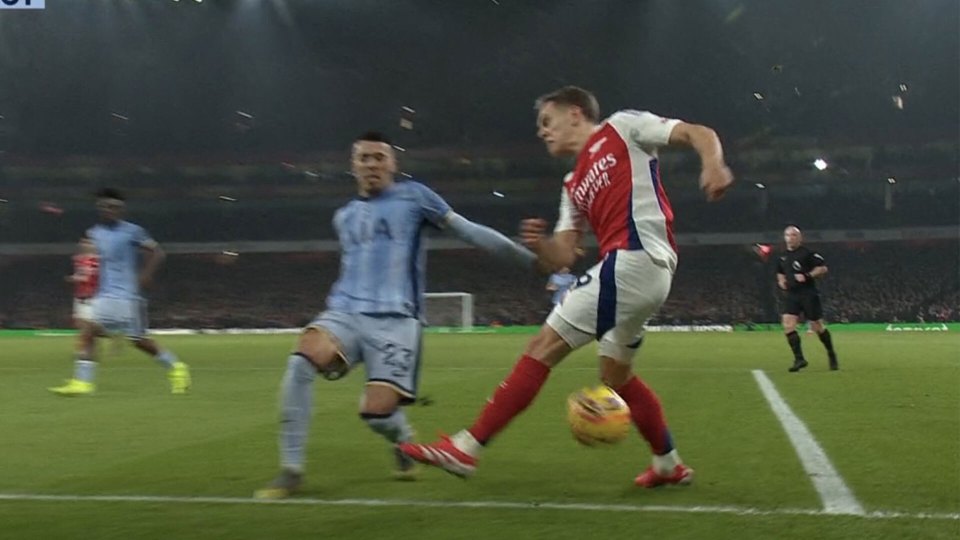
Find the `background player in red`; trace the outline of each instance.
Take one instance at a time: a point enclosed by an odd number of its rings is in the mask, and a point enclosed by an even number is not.
[[[75,328],[79,328],[83,322],[91,320],[92,314],[91,300],[97,291],[99,279],[99,257],[94,244],[88,237],[83,237],[78,241],[77,252],[72,258],[73,266],[73,273],[66,277],[66,281],[73,284],[74,288],[73,316]]]
[[[97,290],[99,279],[99,257],[94,244],[87,236],[80,238],[77,245],[77,253],[72,256],[73,273],[65,278],[67,282],[73,284],[74,291],[73,296],[73,327],[81,331],[82,326],[93,320],[92,299]],[[79,337],[75,348],[79,351],[82,347],[82,343]]]
[[[533,401],[550,373],[570,352],[594,340],[598,341],[602,381],[617,392],[630,406],[633,422],[652,448],[652,466],[636,478],[635,484],[646,487],[691,482],[693,470],[683,465],[670,437],[658,397],[632,372],[632,358],[642,341],[643,324],[666,300],[677,261],[673,230],[673,212],[660,181],[657,148],[668,144],[692,147],[702,159],[700,184],[710,202],[721,198],[734,180],[725,162],[719,138],[712,129],[637,111],[620,111],[601,122],[597,100],[590,92],[576,87],[565,87],[537,99],[538,133],[552,156],[577,158],[573,171],[566,176],[561,194],[560,216],[552,236],[546,236],[546,222],[539,219],[524,220],[521,225],[522,242],[537,254],[543,267],[554,270],[574,264],[578,244],[589,225],[598,239],[602,261],[581,277],[564,302],[553,310],[537,336],[532,339],[511,374],[501,383],[472,427],[431,445],[406,443],[399,447],[408,456],[460,476],[473,475],[481,449]]]

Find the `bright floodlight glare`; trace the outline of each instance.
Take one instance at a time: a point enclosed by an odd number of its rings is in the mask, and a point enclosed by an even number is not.
[[[755,186],[760,189],[765,189],[765,185],[762,183],[755,183]]]
[[[890,184],[894,184],[896,183],[896,179],[893,177],[889,177],[888,176],[887,181]]]
[[[814,167],[821,171],[822,171],[828,168],[828,163],[824,160],[825,159],[819,158],[813,162]]]

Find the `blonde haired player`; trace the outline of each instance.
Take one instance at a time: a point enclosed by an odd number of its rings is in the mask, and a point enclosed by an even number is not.
[[[416,460],[464,477],[474,473],[482,448],[533,401],[553,368],[571,352],[594,340],[599,342],[601,379],[630,405],[632,420],[653,451],[653,465],[634,479],[642,487],[690,483],[694,471],[683,464],[674,448],[658,397],[632,372],[632,359],[642,341],[643,323],[660,308],[667,297],[677,262],[673,230],[673,213],[660,179],[656,149],[670,144],[692,147],[702,159],[700,185],[710,202],[721,198],[733,183],[733,175],[725,163],[719,138],[712,129],[639,111],[619,111],[601,122],[598,103],[591,93],[578,87],[565,87],[537,99],[538,133],[552,156],[577,158],[573,171],[566,176],[561,194],[560,215],[552,236],[546,236],[547,223],[540,219],[528,219],[521,223],[522,242],[538,255],[541,265],[554,269],[571,266],[576,259],[576,248],[588,226],[592,228],[599,242],[602,261],[588,271],[560,306],[555,307],[510,374],[498,387],[472,427],[433,444],[401,444],[401,451]]]

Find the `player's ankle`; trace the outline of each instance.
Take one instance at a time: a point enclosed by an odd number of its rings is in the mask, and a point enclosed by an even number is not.
[[[304,473],[304,466],[301,464],[283,464],[281,468],[282,471],[298,476],[302,476]]]
[[[674,449],[665,454],[652,456],[652,465],[655,472],[661,476],[665,476],[673,473],[677,465],[683,464],[676,449]]]
[[[481,453],[483,446],[469,430],[464,429],[451,437],[451,441],[457,449],[473,457],[477,456]]]

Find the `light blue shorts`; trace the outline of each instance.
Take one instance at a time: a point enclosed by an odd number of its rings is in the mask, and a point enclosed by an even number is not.
[[[360,363],[365,363],[367,384],[380,384],[394,388],[402,397],[401,402],[407,404],[416,401],[422,345],[422,326],[418,319],[400,316],[354,314],[332,311],[324,311],[307,326],[325,330],[334,336],[339,343],[340,351],[350,369]]]
[[[92,301],[92,319],[110,333],[115,334],[121,334],[132,339],[138,339],[146,337],[146,331],[148,322],[147,315],[147,301],[142,299],[129,299],[102,297],[95,297]]]

